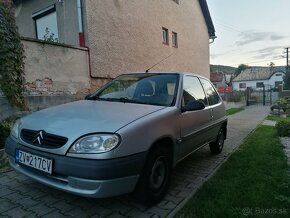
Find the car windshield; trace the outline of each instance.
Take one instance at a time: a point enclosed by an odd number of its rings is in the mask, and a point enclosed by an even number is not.
[[[153,74],[147,73],[145,74],[137,74],[123,75],[116,78],[94,94],[87,99],[92,100],[115,101],[127,103],[148,104],[152,105],[169,106],[173,105],[175,101],[178,88],[179,74]]]

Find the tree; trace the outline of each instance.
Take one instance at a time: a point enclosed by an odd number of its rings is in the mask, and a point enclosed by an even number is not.
[[[270,62],[269,66],[270,68],[270,72],[272,73],[274,71],[275,65],[273,62]]]
[[[24,88],[24,50],[19,33],[18,33],[16,24],[14,14],[13,4],[11,0],[0,0],[0,86],[1,90],[8,100],[10,104],[18,107],[21,109],[25,109],[25,103],[23,94]]]
[[[240,64],[237,69],[236,68],[235,74],[238,75],[243,71],[249,68],[249,66],[244,64]]]

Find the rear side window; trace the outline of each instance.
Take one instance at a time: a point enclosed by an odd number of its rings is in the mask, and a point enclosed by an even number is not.
[[[202,86],[198,78],[194,76],[184,76],[183,83],[183,91],[182,102],[182,106],[184,106],[189,102],[194,100],[198,100],[202,101],[205,105],[208,105],[205,94],[203,90]]]
[[[201,78],[201,80],[200,78],[202,84],[207,97],[210,105],[212,105],[216,104],[220,102],[220,98],[218,94],[211,83],[210,82],[206,80]]]

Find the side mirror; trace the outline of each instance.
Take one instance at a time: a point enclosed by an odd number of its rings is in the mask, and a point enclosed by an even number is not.
[[[89,100],[91,96],[91,94],[87,94],[89,95],[86,95],[84,99],[87,100]]]
[[[201,101],[198,100],[194,100],[189,102],[183,107],[182,108],[182,112],[191,111],[203,110],[205,108],[205,104]]]

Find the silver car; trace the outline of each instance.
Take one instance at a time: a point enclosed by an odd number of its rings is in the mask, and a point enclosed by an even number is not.
[[[5,150],[9,158],[10,164],[15,170],[46,185],[71,193],[87,197],[103,198],[135,191],[144,203],[153,204],[159,202],[165,194],[169,183],[171,171],[176,164],[189,155],[203,146],[209,144],[211,152],[218,153],[222,151],[227,131],[227,119],[225,115],[225,107],[219,95],[212,84],[204,77],[188,73],[133,73],[119,76],[91,95],[82,100],[42,110],[31,114],[17,121],[13,128],[5,146]]]

